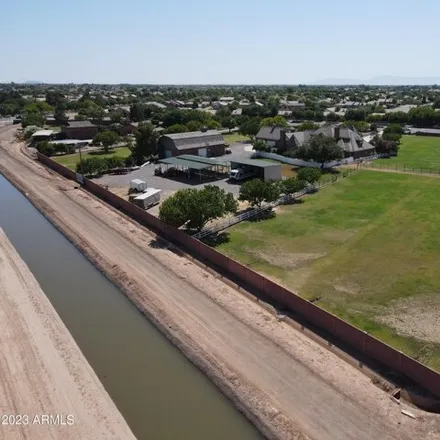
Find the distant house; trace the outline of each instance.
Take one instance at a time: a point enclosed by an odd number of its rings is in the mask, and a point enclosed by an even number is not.
[[[222,102],[228,103],[232,103],[235,99],[234,97],[220,97],[219,101],[220,100]]]
[[[212,102],[212,107],[214,110],[218,110],[223,107],[225,107],[229,104],[228,103],[220,101],[216,101]]]
[[[62,131],[68,139],[79,139],[81,140],[92,139],[95,137],[99,130],[98,126],[94,125],[89,121],[69,121],[67,126],[63,127]]]
[[[375,147],[363,139],[355,129],[346,127],[339,125],[334,125],[332,126],[327,126],[314,130],[291,133],[287,145],[287,149],[294,149],[309,141],[314,136],[321,135],[334,138],[336,142],[344,151],[344,155],[347,159],[348,157],[359,158],[369,156],[375,154]]]
[[[291,112],[295,110],[301,110],[305,108],[305,103],[302,103],[298,101],[293,101],[281,100],[279,109],[283,111],[289,111]]]
[[[238,108],[238,109],[233,110],[231,114],[233,116],[241,116],[242,114],[242,108]]]
[[[53,126],[53,125],[57,125],[57,122],[54,116],[52,115],[48,115],[46,116],[45,117],[45,124]]]
[[[160,109],[165,109],[168,107],[165,104],[154,101],[149,101],[145,103],[147,106],[151,106],[156,107]]]
[[[170,101],[166,101],[166,106],[172,108],[180,108],[185,106],[185,102],[178,100],[168,100]]]
[[[283,150],[288,148],[287,141],[288,140],[287,136],[287,132],[286,128],[282,127],[272,126],[263,126],[260,130],[256,136],[256,141],[263,141],[270,147]]]
[[[206,132],[201,131],[162,135],[158,142],[159,158],[165,158],[177,156],[184,154],[196,155],[198,156],[207,157],[220,156],[225,154],[225,142],[223,136],[216,130],[207,130]]]

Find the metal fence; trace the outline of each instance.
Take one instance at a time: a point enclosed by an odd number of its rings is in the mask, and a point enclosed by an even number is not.
[[[328,178],[320,181],[313,185],[310,185],[305,189],[295,193],[284,195],[274,202],[269,203],[265,203],[260,207],[254,208],[233,217],[224,220],[211,227],[206,228],[192,236],[199,240],[200,240],[212,234],[219,232],[239,223],[243,221],[258,217],[267,211],[277,206],[289,203],[309,193],[311,193],[321,188],[331,185],[355,172],[357,169],[348,169],[338,175],[332,175]]]

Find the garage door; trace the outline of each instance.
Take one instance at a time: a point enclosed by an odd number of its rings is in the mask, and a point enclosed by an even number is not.
[[[198,156],[207,157],[207,148],[201,148],[199,149],[198,150]]]

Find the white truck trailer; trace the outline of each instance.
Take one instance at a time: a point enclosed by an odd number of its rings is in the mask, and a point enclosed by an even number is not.
[[[131,192],[142,192],[146,190],[147,188],[147,184],[145,181],[138,179],[134,179],[130,181],[130,187],[129,187]]]
[[[152,188],[148,188],[141,194],[137,196],[132,199],[132,203],[133,203],[143,209],[147,209],[160,202],[160,195],[162,190]]]

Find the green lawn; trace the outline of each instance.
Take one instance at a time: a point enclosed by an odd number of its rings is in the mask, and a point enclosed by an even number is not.
[[[76,168],[76,164],[80,161],[80,157],[79,153],[74,153],[76,154],[72,154],[61,156],[56,156],[52,157],[52,159],[70,169],[75,170]],[[99,151],[99,155],[93,152],[87,153],[82,153],[83,159],[93,156],[102,157],[106,157],[117,156],[125,158],[129,156],[132,152],[126,147],[119,147],[121,148],[116,148],[108,154],[103,154]]]
[[[394,167],[397,165],[398,169],[406,167],[419,169],[425,169],[440,170],[440,137],[414,136],[403,136],[401,145],[397,156],[389,159],[380,159],[374,162],[377,165]]]
[[[303,203],[282,207],[273,219],[242,223],[230,229],[230,242],[219,246],[219,250],[280,282],[307,299],[315,299],[319,305],[436,369],[440,370],[440,334],[438,320],[440,313],[440,235],[437,228],[440,223],[440,181],[429,177],[369,171],[362,171],[304,199]]]
[[[248,141],[250,140],[249,137],[236,133],[230,133],[232,134],[227,134],[223,135],[223,137],[226,143],[229,144],[233,143],[234,142]]]

